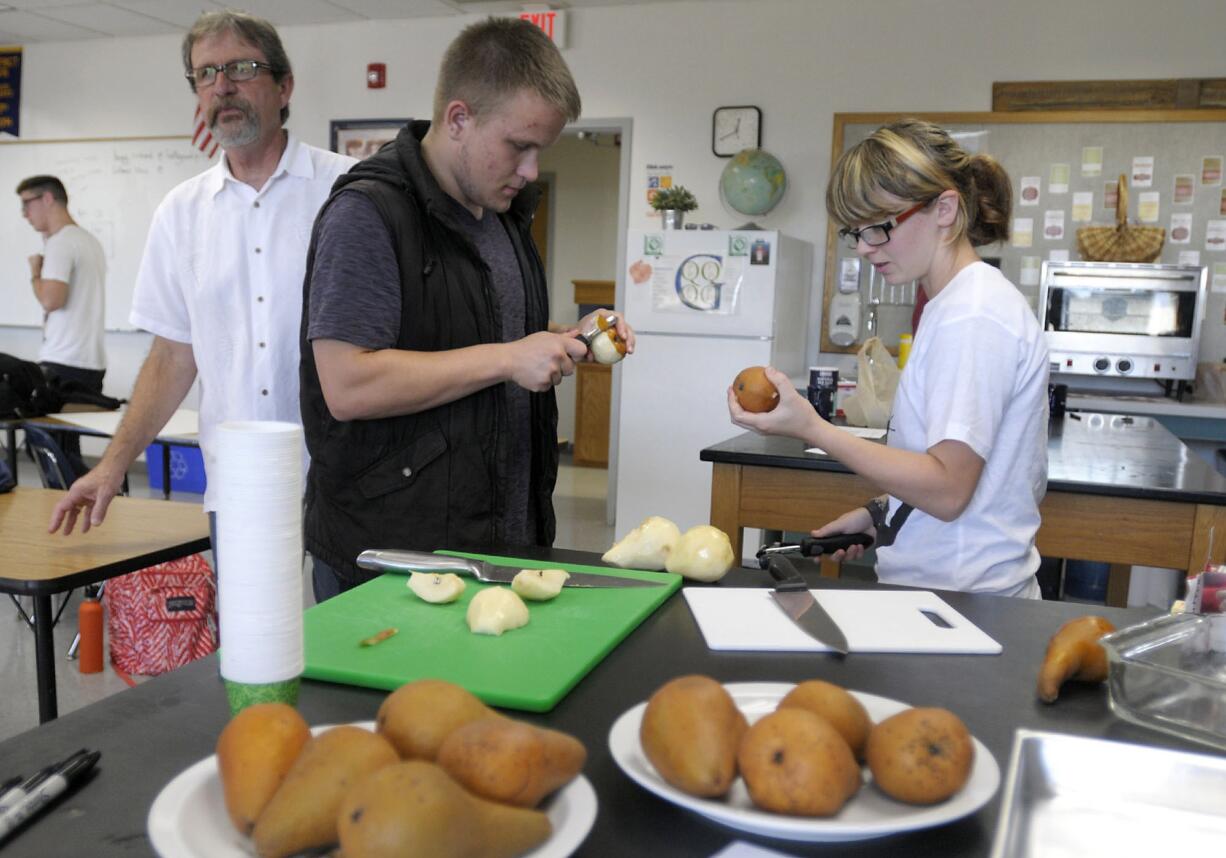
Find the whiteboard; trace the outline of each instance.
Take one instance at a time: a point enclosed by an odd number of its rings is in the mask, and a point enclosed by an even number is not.
[[[155,207],[173,187],[215,163],[192,145],[189,136],[0,142],[0,193],[8,193],[8,199],[0,201],[0,325],[42,326],[43,312],[32,294],[27,257],[42,250],[42,239],[22,216],[15,186],[26,177],[43,174],[56,175],[64,184],[68,194],[70,215],[101,242],[107,258],[106,325],[107,330],[132,330],[128,320],[135,281]]]

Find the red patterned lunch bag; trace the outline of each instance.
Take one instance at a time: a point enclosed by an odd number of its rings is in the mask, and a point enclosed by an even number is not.
[[[217,647],[217,622],[216,589],[211,568],[202,555],[195,555],[159,564],[107,581],[104,596],[108,609],[111,660],[117,668],[131,674],[153,675],[167,672],[215,651]]]

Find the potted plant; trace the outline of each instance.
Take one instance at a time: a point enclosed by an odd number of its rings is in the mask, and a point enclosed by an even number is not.
[[[662,228],[667,229],[681,229],[685,212],[695,210],[698,204],[695,196],[683,186],[677,186],[659,190],[651,201],[654,209],[661,212],[662,220]]]

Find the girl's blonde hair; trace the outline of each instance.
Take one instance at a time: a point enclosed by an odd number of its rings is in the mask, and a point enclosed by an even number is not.
[[[897,200],[886,199],[887,194],[904,201],[920,202],[933,199],[946,190],[956,190],[959,198],[958,215],[953,227],[953,242],[965,235],[974,247],[1008,239],[1012,196],[1011,181],[1003,168],[991,155],[970,155],[947,132],[932,123],[916,119],[904,119],[884,126],[843,154],[836,164],[826,191],[827,214],[838,223],[846,227],[883,220],[899,212]]]

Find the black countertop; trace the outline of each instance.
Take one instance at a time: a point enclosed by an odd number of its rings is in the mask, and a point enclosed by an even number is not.
[[[1120,721],[1110,714],[1105,686],[1067,686],[1056,705],[1046,706],[1035,698],[1036,675],[1049,637],[1067,619],[1088,612],[1085,606],[943,592],[942,597],[1004,646],[999,656],[852,655],[841,661],[825,654],[709,652],[682,596],[676,593],[593,670],[552,712],[539,715],[511,712],[516,717],[568,731],[584,741],[590,756],[584,771],[598,795],[598,816],[577,856],[709,856],[736,839],[758,842],[792,855],[894,856],[907,855],[982,856],[989,852],[1000,804],[1000,792],[978,813],[938,828],[849,843],[811,844],[771,840],[726,828],[654,796],[626,777],[609,756],[608,733],[615,719],[672,677],[702,672],[723,681],[799,681],[815,677],[910,704],[944,706],[956,712],[993,754],[1005,778],[1014,729],[1022,727],[1192,750],[1205,749]],[[65,855],[116,856],[150,855],[145,821],[154,798],[173,777],[210,753],[229,714],[214,655],[0,743],[0,774],[34,770],[85,745],[103,751],[95,777],[4,847],[4,857]],[[298,707],[310,724],[371,720],[385,693],[362,688],[304,680]],[[1090,608],[1122,627],[1153,615],[1152,609]],[[765,573],[736,569],[717,586],[761,586]],[[570,551],[534,552],[564,562],[599,563],[592,555]],[[817,577],[816,566],[802,563],[814,587],[856,586]]]
[[[1226,479],[1154,418],[1082,412],[1069,413],[1051,422],[1048,445],[1048,491],[1091,494],[1219,505],[1226,505]],[[851,473],[840,461],[824,454],[806,453],[804,443],[788,438],[762,436],[750,432],[701,450],[700,460],[719,463]]]

